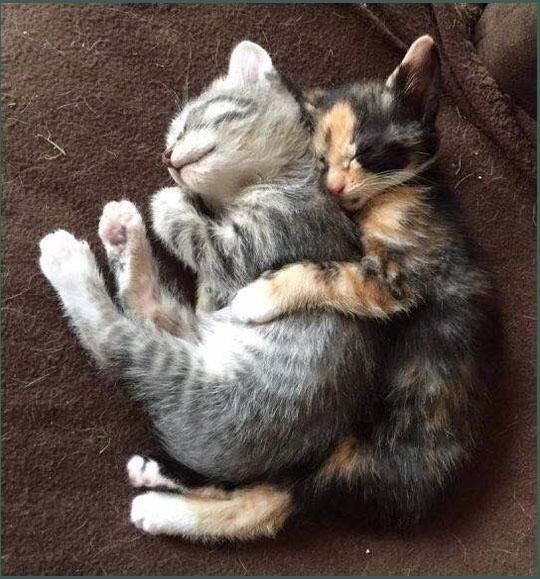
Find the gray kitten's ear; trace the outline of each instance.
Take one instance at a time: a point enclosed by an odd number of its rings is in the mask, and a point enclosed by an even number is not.
[[[440,62],[438,52],[432,37],[427,34],[417,39],[410,47],[399,66],[395,69],[386,82],[387,86],[405,106],[412,116],[423,120],[433,121],[438,108],[440,72]]]
[[[269,55],[261,46],[249,41],[241,41],[233,50],[230,57],[227,80],[236,85],[254,84],[267,81],[274,71],[272,61]]]
[[[305,110],[312,115],[317,114],[319,108],[323,100],[327,93],[325,89],[317,88],[302,90],[302,98]]]

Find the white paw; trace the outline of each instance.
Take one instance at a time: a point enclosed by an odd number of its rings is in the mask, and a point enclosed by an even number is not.
[[[188,535],[195,533],[197,528],[197,516],[186,499],[177,495],[150,491],[134,498],[132,502],[130,520],[136,527],[149,534]]]
[[[77,285],[81,278],[97,271],[94,257],[86,241],[80,241],[71,234],[64,230],[59,230],[45,236],[40,242],[41,253],[39,262],[41,270],[54,287],[59,287]]]
[[[255,282],[240,290],[232,301],[230,306],[233,319],[243,322],[250,323],[265,323],[279,316],[280,312],[277,304],[268,294],[262,286],[264,282],[261,283]]]
[[[98,230],[99,235],[107,251],[118,253],[122,252],[125,248],[128,241],[130,232],[137,230],[144,232],[145,231],[142,217],[135,205],[131,202],[126,200],[108,202],[104,207],[100,220]]]
[[[156,192],[153,196],[150,203],[152,226],[156,234],[161,237],[170,227],[175,221],[179,214],[189,211],[193,211],[193,209],[186,201],[184,192],[178,187],[167,187]]]
[[[186,195],[180,187],[176,186],[174,187],[165,187],[156,192],[152,197],[150,204],[152,211],[162,212],[168,212],[168,210],[181,207],[186,204]]]

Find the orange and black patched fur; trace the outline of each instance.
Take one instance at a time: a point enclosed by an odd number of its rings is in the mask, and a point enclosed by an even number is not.
[[[440,500],[471,453],[472,445],[472,411],[482,346],[488,282],[474,261],[472,249],[462,230],[450,193],[439,182],[434,164],[437,151],[435,120],[438,104],[439,57],[431,36],[422,36],[410,48],[402,62],[386,82],[359,83],[327,91],[307,91],[308,107],[314,117],[313,146],[320,160],[324,186],[357,225],[364,250],[363,260],[355,263],[295,263],[264,276],[240,291],[233,304],[238,319],[258,323],[304,308],[332,308],[350,314],[379,319],[386,333],[379,385],[373,401],[377,414],[369,429],[351,433],[334,450],[307,485],[313,490],[340,488],[362,499],[372,520],[396,529],[420,523]]]

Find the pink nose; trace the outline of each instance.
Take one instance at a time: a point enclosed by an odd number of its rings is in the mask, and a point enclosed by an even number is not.
[[[162,154],[161,161],[168,166],[171,166],[171,159],[172,149],[166,149]]]
[[[333,196],[337,196],[341,195],[344,189],[344,184],[340,183],[338,184],[329,184],[327,188],[328,188],[329,193]]]

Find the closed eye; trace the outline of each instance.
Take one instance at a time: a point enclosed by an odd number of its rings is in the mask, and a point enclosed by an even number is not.
[[[408,154],[404,147],[398,143],[379,143],[373,144],[371,143],[361,142],[358,143],[355,157],[358,163],[366,169],[373,172],[382,172],[402,169],[406,164],[408,160]]]
[[[211,145],[203,148],[190,151],[179,158],[170,157],[167,164],[177,170],[180,170],[190,165],[195,164],[208,156],[215,151],[217,145]]]
[[[181,166],[182,168],[186,166],[194,164],[200,161],[215,151],[216,147],[217,146],[213,145],[201,150],[192,152],[186,157],[185,161]]]

